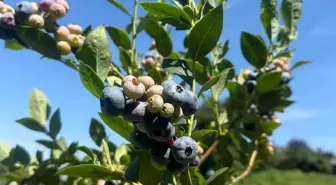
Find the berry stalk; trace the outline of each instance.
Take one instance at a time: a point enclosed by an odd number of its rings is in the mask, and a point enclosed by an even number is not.
[[[137,22],[137,14],[138,4],[138,0],[134,0],[134,7],[132,21],[132,35],[131,52],[131,60],[134,65],[136,62],[135,45],[136,37],[137,33],[135,32],[137,32],[136,28]]]

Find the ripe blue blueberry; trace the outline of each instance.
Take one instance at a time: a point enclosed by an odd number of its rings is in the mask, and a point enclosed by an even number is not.
[[[249,80],[244,83],[244,84],[247,89],[248,94],[249,93],[252,93],[257,83],[255,80]]]
[[[150,150],[152,146],[153,140],[149,138],[146,134],[141,132],[137,130],[136,130],[132,132],[130,136],[131,143],[138,148],[142,150]]]
[[[283,72],[282,73],[280,85],[281,83],[281,85],[288,84],[292,78],[291,74],[289,72],[285,71]]]
[[[170,120],[159,115],[154,115],[156,116],[149,116],[152,118],[147,119],[146,126],[145,124],[146,131],[148,136],[153,139],[160,142],[166,142],[170,139],[174,137],[175,133],[175,129],[174,125],[170,122]]]
[[[185,103],[187,98],[186,94],[186,90],[180,85],[172,84],[168,85],[164,85],[162,96],[165,101],[165,102],[170,103],[175,106],[181,106]]]
[[[265,69],[266,72],[270,72],[275,70],[275,68],[276,70],[278,66],[276,64],[272,63],[270,63]]]
[[[188,162],[187,164],[185,164],[179,163],[173,159],[167,164],[167,169],[172,173],[181,173],[185,171],[189,166]]]
[[[166,80],[168,81],[164,81],[162,84],[163,87],[171,85],[176,85],[176,83],[172,80]]]
[[[174,158],[178,163],[182,163],[184,164],[193,162],[197,156],[198,150],[198,145],[192,138],[185,136],[181,137],[174,141],[174,143],[172,147],[172,154]]]
[[[170,149],[168,144],[167,143],[163,143],[155,142],[157,143],[153,144],[151,151],[151,156],[152,160],[156,162],[158,164],[165,164],[165,165],[169,163],[171,159],[170,154],[171,156],[171,149]]]
[[[123,115],[124,120],[131,122],[141,122],[145,120],[146,112],[146,103],[138,101],[129,101],[126,105],[124,110]]]
[[[22,22],[28,20],[29,16],[33,14],[34,13],[34,9],[32,3],[31,3],[27,1],[23,1],[19,3],[18,3],[15,8],[15,12],[16,16],[20,22]]]
[[[108,86],[106,87],[105,87],[101,95],[100,101],[101,111],[105,114],[111,116],[117,116],[122,114],[126,105],[126,98],[121,88],[114,86]]]
[[[14,30],[16,26],[15,17],[14,13],[8,12],[6,13],[5,13],[1,16],[0,21],[0,25],[3,29],[8,30]]]
[[[191,91],[190,90],[186,90],[186,100],[182,106],[181,107],[183,112],[185,116],[189,116],[196,113],[198,109],[198,99],[196,95]]]
[[[195,159],[193,162],[189,163],[189,166],[198,166],[200,163],[200,159],[197,155]]]

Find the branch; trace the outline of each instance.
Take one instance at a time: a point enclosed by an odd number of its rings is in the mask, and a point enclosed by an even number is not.
[[[200,165],[210,156],[213,151],[217,146],[219,142],[219,140],[216,140],[209,148],[204,154],[203,156],[202,154],[200,161]]]
[[[251,172],[254,165],[255,159],[256,161],[257,154],[257,150],[254,150],[250,159],[249,164],[245,171],[240,175],[232,180],[232,181],[231,185],[235,184],[240,181],[244,178]]]

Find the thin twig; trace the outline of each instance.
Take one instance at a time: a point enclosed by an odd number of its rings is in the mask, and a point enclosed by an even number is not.
[[[254,165],[255,159],[256,161],[257,154],[257,150],[254,150],[252,154],[250,159],[249,164],[245,171],[237,177],[233,179],[231,185],[235,184],[240,181],[244,178],[251,172]]]
[[[219,142],[219,140],[216,140],[209,148],[204,154],[203,156],[202,154],[200,161],[200,165],[210,156],[213,151],[217,146]]]

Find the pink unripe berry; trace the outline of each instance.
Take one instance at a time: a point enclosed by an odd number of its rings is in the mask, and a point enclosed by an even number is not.
[[[81,26],[80,26],[76,24],[70,24],[67,26],[70,32],[70,33],[78,35],[82,34],[82,30],[83,31]]]
[[[131,75],[129,75],[125,76],[122,80],[122,84],[120,85],[124,85],[127,81],[133,81],[131,80],[135,79],[135,77]]]
[[[57,44],[57,49],[62,53],[60,54],[67,55],[71,52],[71,46],[65,41],[59,41]]]
[[[54,0],[42,0],[40,3],[40,9],[44,11],[45,12],[49,12],[50,8],[55,2]]]
[[[71,34],[67,27],[63,26],[61,26],[57,29],[56,34],[56,36],[57,40],[62,41],[66,41],[68,36]]]
[[[56,3],[60,4],[67,10],[65,11],[69,11],[70,8],[68,3],[64,0],[56,0]]]
[[[138,99],[142,97],[144,95],[145,91],[145,86],[139,81],[135,78],[131,81],[128,81],[123,85],[123,89],[126,96],[132,99]]]
[[[56,3],[52,4],[49,10],[49,13],[55,18],[59,19],[65,16],[67,11],[66,10],[64,6],[60,4]]]
[[[146,90],[152,86],[155,85],[155,81],[149,76],[142,76],[138,79],[143,85],[144,83],[144,85],[146,89]]]
[[[146,94],[147,98],[149,98],[153,96],[154,95],[160,95],[161,97],[163,90],[163,86],[159,85],[153,85],[155,86],[151,86],[147,91]]]
[[[33,9],[33,14],[40,14],[40,5],[39,4],[35,2],[31,2]]]

